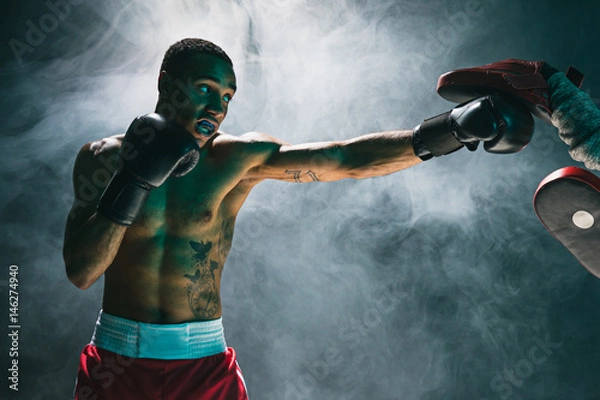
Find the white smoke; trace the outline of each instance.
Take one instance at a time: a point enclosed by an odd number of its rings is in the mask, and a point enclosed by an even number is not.
[[[257,186],[240,213],[232,251],[222,280],[228,343],[236,348],[253,399],[374,399],[497,398],[508,393],[534,399],[541,391],[533,382],[551,385],[567,347],[558,348],[518,386],[510,383],[501,371],[514,369],[536,342],[532,339],[572,331],[552,324],[551,302],[568,303],[587,275],[538,223],[530,203],[537,183],[552,170],[571,162],[554,131],[539,122],[533,143],[519,155],[498,156],[464,150],[392,175],[366,180],[300,185],[269,181]],[[64,0],[70,11],[50,29],[52,9],[44,3],[32,4],[30,14],[18,16],[10,36],[34,50],[14,53],[3,69],[5,96],[0,101],[5,114],[1,139],[2,225],[11,240],[3,247],[6,263],[22,263],[28,330],[25,353],[47,352],[48,342],[57,349],[43,358],[30,398],[67,398],[75,375],[78,350],[88,341],[101,298],[101,283],[83,293],[72,287],[65,278],[60,253],[62,230],[71,198],[70,173],[77,150],[86,142],[122,132],[134,117],[154,110],[158,69],[167,46],[185,37],[202,37],[221,45],[233,59],[239,88],[222,129],[235,135],[258,130],[292,143],[346,139],[369,132],[412,128],[425,119],[452,107],[435,94],[436,77],[450,69],[512,57],[554,57],[559,65],[571,63],[546,41],[547,53],[522,38],[540,41],[535,24],[548,25],[529,2],[409,0],[306,0],[138,1],[113,0],[101,2]],[[550,21],[561,21],[560,13],[547,11]],[[46,36],[34,38],[32,25]],[[521,14],[513,16],[509,10],[516,7]]]

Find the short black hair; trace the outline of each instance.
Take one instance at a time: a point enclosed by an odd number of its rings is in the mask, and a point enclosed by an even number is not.
[[[223,49],[212,42],[198,38],[185,38],[171,45],[168,49],[165,54],[159,71],[165,71],[170,75],[174,77],[181,77],[187,65],[196,54],[206,54],[215,56],[226,62],[233,68],[233,62]]]

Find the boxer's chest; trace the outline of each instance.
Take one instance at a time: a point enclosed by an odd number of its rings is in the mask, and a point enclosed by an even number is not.
[[[160,187],[152,191],[140,215],[139,223],[150,229],[165,230],[170,234],[175,235],[187,236],[196,232],[207,229],[232,215],[226,215],[231,208],[227,204],[232,196],[227,196],[239,183],[244,171],[233,163],[228,165],[212,162],[202,162],[188,174],[177,178],[171,177]]]

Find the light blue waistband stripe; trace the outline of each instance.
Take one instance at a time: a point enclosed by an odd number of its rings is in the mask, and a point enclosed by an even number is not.
[[[225,340],[221,318],[209,321],[200,321],[176,324],[153,324],[139,322],[100,312],[91,341],[92,345],[129,357],[159,359],[192,359],[205,357],[225,352],[227,347]]]

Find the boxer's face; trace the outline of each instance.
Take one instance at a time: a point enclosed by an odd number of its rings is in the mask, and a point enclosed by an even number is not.
[[[199,140],[204,143],[212,137],[217,131],[227,114],[229,104],[236,90],[236,81],[234,71],[228,63],[215,56],[203,54],[197,54],[192,61],[185,69],[181,78],[173,78],[163,71],[159,79],[159,84],[162,99],[176,111],[175,120],[182,125]]]

